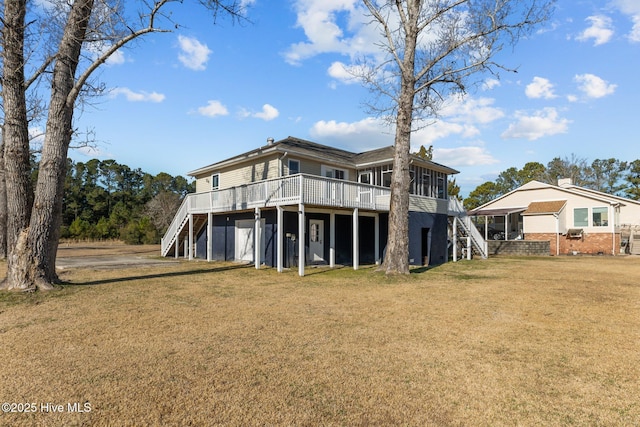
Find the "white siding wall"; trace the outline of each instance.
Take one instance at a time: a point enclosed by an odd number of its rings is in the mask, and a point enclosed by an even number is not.
[[[640,225],[640,205],[626,203],[625,206],[620,207],[620,225]]]
[[[551,233],[555,232],[556,228],[556,220],[553,215],[549,214],[550,215],[527,215],[523,217],[523,223],[524,233]]]

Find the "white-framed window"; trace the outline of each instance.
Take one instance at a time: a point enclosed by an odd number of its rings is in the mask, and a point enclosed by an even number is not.
[[[588,208],[574,208],[573,213],[573,219],[574,227],[587,227],[588,225]]]
[[[299,174],[300,172],[300,162],[299,160],[289,159],[288,162],[288,175],[292,175]]]
[[[592,221],[594,227],[604,227],[609,225],[609,218],[608,207],[593,207],[592,210]]]
[[[359,173],[358,178],[358,182],[364,184],[372,184],[372,172],[370,171],[364,171]]]
[[[218,173],[214,174],[212,174],[211,179],[211,189],[214,190],[218,190],[220,185],[220,174]]]
[[[322,165],[321,168],[321,172],[322,176],[329,178],[339,179],[343,180],[348,179],[348,171],[342,169],[338,169],[330,166]]]

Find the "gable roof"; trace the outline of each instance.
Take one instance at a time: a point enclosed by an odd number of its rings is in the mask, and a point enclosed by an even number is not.
[[[580,187],[572,184],[567,186],[566,188],[585,194],[588,194],[600,197],[604,197],[604,198],[616,200],[623,204],[633,204],[640,205],[640,200],[635,200],[605,193],[595,190],[583,187]]]
[[[359,169],[370,167],[380,164],[392,162],[394,154],[394,146],[389,146],[360,153],[356,153],[290,136],[284,139],[274,142],[242,154],[209,165],[189,172],[188,175],[194,176],[212,172],[218,169],[247,161],[257,159],[276,153],[287,154],[291,156],[304,158]],[[412,161],[429,168],[449,174],[457,174],[459,171],[412,154]]]
[[[526,210],[521,215],[534,215],[555,214],[559,213],[565,206],[567,202],[566,200],[559,200],[555,201],[531,202]]]
[[[623,205],[628,202],[637,203],[637,202],[617,196],[614,196],[580,187],[574,185],[562,187],[533,180],[509,192],[470,211],[469,214],[474,215],[478,215],[478,212],[483,212],[491,210],[491,205],[499,201],[504,199],[517,192],[534,190],[547,188],[552,189],[560,193],[575,195],[598,201],[604,203],[612,205]]]

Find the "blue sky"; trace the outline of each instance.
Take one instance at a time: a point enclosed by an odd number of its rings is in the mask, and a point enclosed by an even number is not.
[[[393,144],[393,130],[366,112],[364,105],[371,95],[345,72],[359,54],[374,54],[377,31],[366,23],[361,4],[355,0],[248,0],[247,23],[236,24],[221,18],[213,25],[212,20],[201,8],[187,4],[175,9],[174,20],[184,25],[170,33],[154,34],[117,54],[100,72],[100,78],[110,89],[110,93],[82,110],[75,121],[77,130],[94,132],[97,145],[94,149],[71,150],[70,157],[77,161],[114,158],[117,162],[155,174],[162,171],[177,175],[264,145],[269,136],[278,140],[290,135],[358,152]],[[637,76],[640,68],[640,2],[636,0],[560,0],[551,19],[530,36],[498,55],[501,64],[519,70],[515,73],[501,73],[499,81],[492,76],[478,76],[478,86],[463,99],[450,99],[437,122],[413,134],[412,147],[434,145],[434,160],[461,171],[456,177],[464,197],[480,183],[494,179],[500,171],[535,160],[546,165],[552,158],[576,155],[589,161],[612,157],[629,161],[640,158],[637,128],[640,88]]]

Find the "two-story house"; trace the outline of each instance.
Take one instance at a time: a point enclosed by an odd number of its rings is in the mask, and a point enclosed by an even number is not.
[[[196,179],[196,192],[187,196],[162,240],[162,256],[169,256],[252,262],[258,267],[263,264],[279,269],[296,267],[303,276],[305,265],[324,264],[332,267],[338,264],[358,266],[365,263],[378,263],[383,255],[387,240],[392,164],[394,150],[391,146],[361,153],[355,153],[291,137],[278,141],[268,140],[267,145],[195,170],[188,174]],[[414,155],[410,167],[411,180],[408,245],[411,265],[433,265],[448,261],[448,219],[449,207],[447,191],[448,177],[458,171]]]

